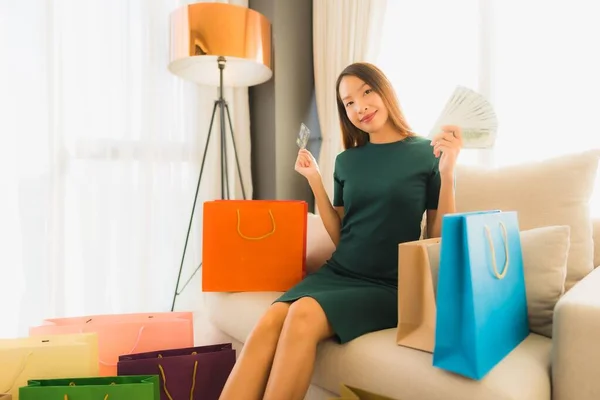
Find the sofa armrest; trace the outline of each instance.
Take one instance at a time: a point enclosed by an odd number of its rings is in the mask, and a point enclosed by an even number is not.
[[[600,370],[600,269],[596,269],[574,286],[560,299],[555,308],[553,326],[552,376],[553,386],[553,400],[588,400],[600,398],[600,380],[597,375]]]

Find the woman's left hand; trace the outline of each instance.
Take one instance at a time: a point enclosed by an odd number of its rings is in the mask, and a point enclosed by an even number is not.
[[[462,132],[460,126],[446,125],[442,127],[442,131],[434,137],[431,143],[433,147],[433,152],[436,158],[440,158],[439,165],[439,170],[441,175],[453,174],[461,148],[463,147]]]

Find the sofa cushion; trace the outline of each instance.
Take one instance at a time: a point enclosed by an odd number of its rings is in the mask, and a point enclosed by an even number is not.
[[[320,347],[316,363],[313,383],[332,391],[339,381],[368,390],[375,391],[394,398],[428,400],[440,399],[449,400],[479,399],[494,400],[523,399],[534,400],[549,399],[551,395],[550,366],[551,340],[533,333],[502,361],[481,381],[473,381],[432,366],[432,354],[400,346],[394,345],[395,329],[389,329],[365,335],[343,346],[330,342],[323,343]]]
[[[205,304],[209,319],[216,327],[237,340],[244,342],[259,318],[264,314],[275,299],[281,296],[281,292],[239,292],[233,293],[211,292],[202,292],[203,298]]]
[[[526,287],[529,321],[531,331],[551,338],[554,312],[555,305],[564,293],[567,271],[567,264],[570,242],[570,228],[566,226],[553,226],[533,229],[521,232],[521,239]]]
[[[569,155],[532,163],[494,169],[485,169],[466,166],[462,166],[457,170],[456,183],[456,203],[458,212],[498,209],[506,211],[518,211],[521,230],[554,225],[568,225],[571,229],[571,233],[567,275],[565,289],[569,290],[573,285],[587,275],[593,269],[594,247],[589,203],[594,187],[600,151],[595,150],[582,153]]]
[[[436,399],[454,400],[475,399],[498,400],[520,399],[537,400],[547,400],[551,397],[550,364],[551,340],[533,333],[514,350],[481,381],[473,381],[432,366],[432,354],[396,345],[396,329],[389,329],[362,336],[342,346],[333,341],[326,341],[320,345],[315,367],[312,383],[337,394],[340,383],[363,388],[392,398],[430,400]],[[280,294],[276,292],[257,293],[204,293],[211,321],[220,329],[237,340],[244,342],[259,318]]]
[[[551,338],[554,307],[564,292],[569,244],[570,230],[569,226],[553,226],[521,231],[521,238],[530,330],[535,333]],[[434,293],[437,293],[437,281],[440,258],[440,244],[430,244],[427,248],[434,285]]]

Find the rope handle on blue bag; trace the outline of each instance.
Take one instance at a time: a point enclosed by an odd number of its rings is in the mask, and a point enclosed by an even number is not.
[[[505,264],[503,268],[502,272],[498,272],[498,269],[496,261],[496,256],[495,247],[493,243],[491,232],[490,228],[486,225],[484,226],[488,243],[490,247],[491,253],[491,261],[494,274],[497,279],[502,279],[505,277],[509,267],[509,257],[508,236],[506,228],[503,222],[499,222],[501,229],[503,238],[505,253]]]
[[[104,400],[109,400],[109,396],[110,395],[106,394],[103,399]],[[71,386],[72,387],[77,385],[73,382],[71,382],[70,381],[69,386]],[[64,394],[64,400],[69,400],[68,395],[66,394]],[[114,382],[113,381],[110,385],[112,386],[117,384]]]
[[[239,235],[243,238],[247,240],[261,240],[266,238],[274,234],[276,230],[276,225],[274,217],[272,212],[269,208],[268,212],[271,220],[272,226],[272,230],[269,232],[261,236],[253,237],[248,236],[244,235],[241,231],[241,220],[240,211],[241,210],[237,209],[237,230]]]

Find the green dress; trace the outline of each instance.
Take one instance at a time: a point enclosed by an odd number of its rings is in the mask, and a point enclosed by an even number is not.
[[[307,275],[305,279],[278,298],[275,302],[292,302],[306,295],[316,300],[324,311],[339,343],[345,343],[364,334],[397,326],[398,243],[419,240],[422,218],[426,209],[437,209],[440,187],[438,160],[434,155],[428,139],[416,136],[395,142],[382,144],[368,143],[362,147],[347,149],[338,155],[335,162],[333,206],[343,206],[345,212],[341,228],[340,240],[333,255],[317,272]]]

